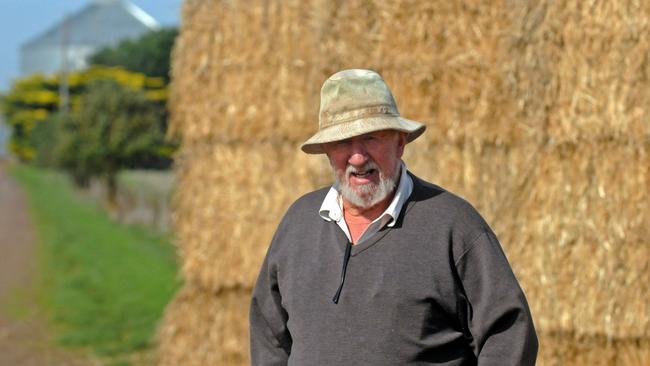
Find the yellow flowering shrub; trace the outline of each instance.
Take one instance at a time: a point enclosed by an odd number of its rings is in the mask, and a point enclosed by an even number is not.
[[[0,103],[0,110],[6,117],[6,123],[12,128],[12,135],[9,148],[18,158],[24,161],[30,161],[34,155],[34,147],[31,142],[30,136],[33,129],[38,123],[45,123],[51,114],[58,111],[61,103],[60,94],[61,75],[53,75],[33,74],[15,81],[11,89],[2,99]],[[71,111],[80,110],[81,96],[91,82],[99,80],[111,80],[130,89],[144,91],[146,99],[154,103],[165,104],[168,96],[168,89],[164,79],[159,77],[149,77],[142,73],[130,71],[120,67],[93,66],[87,69],[70,73],[66,77],[68,91],[69,95],[68,104]]]

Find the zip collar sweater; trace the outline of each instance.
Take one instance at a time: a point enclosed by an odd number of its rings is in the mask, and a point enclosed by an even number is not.
[[[334,222],[327,222],[318,215],[318,208],[327,193],[327,188],[307,194],[293,204],[283,218],[273,238],[253,292],[250,315],[251,357],[254,365],[534,365],[537,351],[537,338],[527,302],[494,233],[471,205],[457,196],[412,175],[413,191],[393,227],[385,227],[371,239],[351,247],[347,238]],[[345,281],[341,282],[341,266],[347,254],[348,260]],[[338,301],[333,301],[332,294],[338,290]]]

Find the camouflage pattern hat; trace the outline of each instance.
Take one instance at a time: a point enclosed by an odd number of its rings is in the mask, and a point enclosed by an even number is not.
[[[400,117],[393,95],[380,75],[374,71],[361,69],[351,69],[338,72],[325,81],[321,90],[321,100],[319,118],[319,130],[301,146],[302,151],[311,154],[317,154],[324,153],[321,144],[346,139],[375,131],[391,129],[407,133],[407,142],[411,142],[423,133],[426,127],[424,124]]]

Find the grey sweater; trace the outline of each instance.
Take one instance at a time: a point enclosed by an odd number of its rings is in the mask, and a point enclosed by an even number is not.
[[[522,365],[535,365],[538,344],[529,308],[523,293],[493,232],[471,205],[443,189],[412,176],[414,183],[413,191],[393,228],[386,227],[371,239],[352,247],[342,286],[341,279],[346,247],[350,244],[336,223],[323,220],[317,213],[327,191],[323,189],[305,195],[290,207],[275,233],[254,289],[250,312],[251,357],[253,365]],[[340,286],[341,290],[337,304],[332,299]]]

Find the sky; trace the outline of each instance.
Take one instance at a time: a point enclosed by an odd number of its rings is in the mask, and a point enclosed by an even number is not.
[[[64,16],[78,11],[94,0],[0,0],[0,93],[6,92],[10,88],[12,80],[19,76],[19,50],[21,45],[42,33],[64,18]],[[180,11],[182,0],[130,0],[135,4],[154,18],[163,26],[178,26],[180,18]]]

